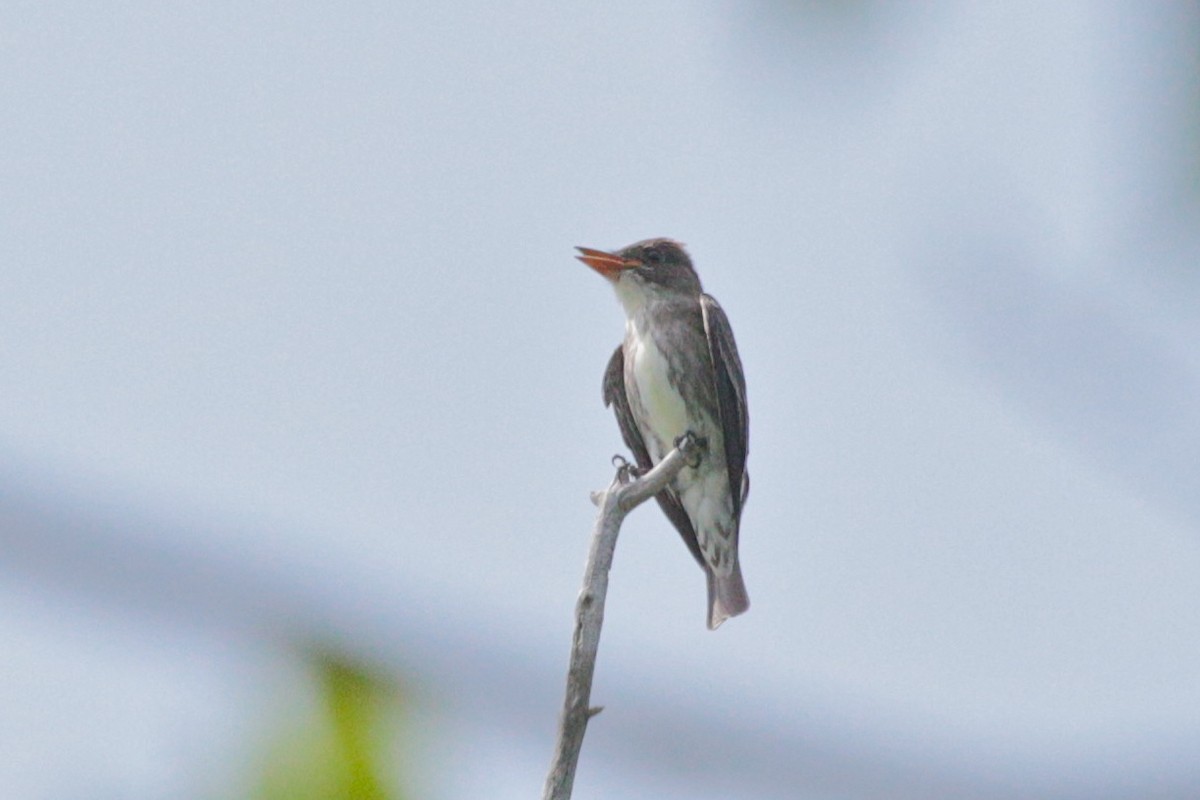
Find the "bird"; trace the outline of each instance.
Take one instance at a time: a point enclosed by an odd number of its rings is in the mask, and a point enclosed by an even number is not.
[[[750,484],[746,468],[749,429],[744,372],[730,323],[718,302],[705,292],[684,245],[667,237],[643,240],[613,252],[577,246],[577,258],[611,283],[626,315],[625,338],[609,360],[603,379],[602,401],[613,409],[623,439],[642,473],[654,467],[689,433],[702,446],[698,461],[688,464],[655,499],[706,574],[708,601],[707,628],[712,630],[750,607],[738,553],[740,519]]]

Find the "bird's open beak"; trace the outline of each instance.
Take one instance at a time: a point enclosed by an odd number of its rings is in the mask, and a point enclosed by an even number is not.
[[[575,257],[611,281],[615,280],[621,271],[639,266],[642,263],[635,259],[624,258],[614,254],[599,250],[583,247],[577,247],[581,254]]]

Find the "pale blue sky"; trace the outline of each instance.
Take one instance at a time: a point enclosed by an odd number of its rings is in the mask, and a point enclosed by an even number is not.
[[[1195,8],[1127,3],[944,4],[939,12],[900,11],[887,4],[705,3],[371,5],[328,9],[218,3],[189,8],[133,4],[14,4],[0,12],[0,232],[0,460],[15,502],[106,520],[97,553],[157,553],[165,569],[211,559],[252,588],[258,575],[295,609],[326,609],[314,624],[452,694],[521,684],[529,693],[478,722],[460,709],[431,758],[436,796],[527,797],[541,785],[592,512],[587,491],[605,485],[620,436],[600,400],[600,375],[623,326],[612,290],[572,258],[574,244],[610,248],[659,234],[687,242],[703,280],[732,318],[750,385],[752,491],[743,525],[743,564],[754,607],[713,634],[704,629],[704,579],[656,508],[631,517],[617,553],[595,700],[610,707],[592,728],[578,796],[724,796],[729,787],[702,775],[703,795],[646,725],[696,720],[696,747],[716,747],[722,725],[837,755],[843,778],[902,765],[971,796],[1090,796],[1119,777],[1134,798],[1155,781],[1180,798],[1200,791],[1200,369],[1196,141]],[[102,599],[63,599],[73,539],[33,536],[16,513],[0,535],[4,632],[14,672],[1,701],[23,724],[0,727],[0,748],[23,756],[0,770],[0,795],[58,798],[99,773],[99,797],[171,797],[194,769],[238,748],[239,716],[282,669],[271,647],[224,650],[213,632],[160,637]],[[751,784],[767,796],[818,793],[821,781],[788,775]],[[473,645],[519,679],[445,666]],[[62,703],[62,696],[141,692],[134,707]],[[82,720],[110,731],[104,744],[60,732]],[[662,745],[664,767],[655,774],[628,751]],[[65,748],[81,755],[41,780]],[[197,683],[197,652],[215,666]]]

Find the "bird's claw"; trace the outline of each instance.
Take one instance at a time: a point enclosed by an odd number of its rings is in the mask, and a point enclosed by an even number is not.
[[[617,470],[617,478],[620,483],[625,484],[629,483],[642,476],[642,470],[619,454],[613,456],[611,463]]]
[[[691,449],[694,454],[687,462],[687,466],[694,468],[698,467],[702,458],[703,451],[707,448],[707,438],[697,436],[693,431],[689,430],[676,439],[674,444],[677,449]]]

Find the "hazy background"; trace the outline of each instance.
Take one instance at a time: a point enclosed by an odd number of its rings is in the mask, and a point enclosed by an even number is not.
[[[752,493],[743,522],[742,560],[754,607],[713,634],[704,629],[704,579],[662,514],[649,506],[629,519],[618,551],[593,701],[607,707],[590,728],[576,798],[1189,798],[1200,792],[1200,8],[1189,2],[940,3],[936,10],[884,2],[371,3],[323,8],[280,3],[6,3],[0,13],[0,758],[0,795],[11,798],[206,798],[244,796],[268,731],[306,702],[305,647],[331,647],[403,682],[407,699],[394,763],[419,798],[525,798],[539,795],[560,705],[573,607],[594,512],[587,493],[606,484],[621,440],[600,398],[600,376],[624,323],[608,285],[572,258],[574,244],[612,248],[659,234],[683,240],[734,324],[750,387]]]

